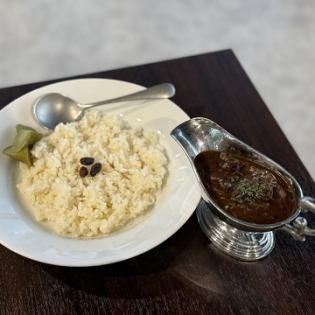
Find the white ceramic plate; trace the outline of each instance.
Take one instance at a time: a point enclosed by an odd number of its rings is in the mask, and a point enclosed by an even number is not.
[[[46,229],[32,218],[17,197],[14,178],[14,173],[17,168],[17,163],[0,154],[0,171],[2,175],[0,181],[0,238],[1,244],[19,254],[34,260],[55,265],[70,266],[92,266],[113,263],[130,258],[145,252],[160,244],[172,235],[185,223],[195,210],[200,198],[199,190],[188,160],[183,151],[170,136],[170,131],[176,126],[189,118],[179,107],[169,100],[150,101],[106,106],[97,109],[119,114],[131,124],[158,131],[161,136],[161,143],[165,146],[170,160],[168,180],[153,209],[141,219],[109,236],[103,238],[86,240],[72,239],[61,237]],[[122,95],[141,90],[141,86],[121,81],[102,79],[81,79],[61,82],[43,87],[33,91],[17,99],[0,111],[0,121],[1,149],[9,145],[15,134],[15,125],[21,123],[41,130],[33,118],[31,112],[31,105],[38,96],[50,92],[59,92],[82,102],[96,101]]]

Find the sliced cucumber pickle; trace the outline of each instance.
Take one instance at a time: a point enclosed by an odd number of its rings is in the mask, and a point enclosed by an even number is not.
[[[11,158],[22,162],[30,166],[32,165],[32,160],[30,151],[31,147],[44,136],[38,132],[34,129],[30,127],[19,124],[16,127],[17,133],[13,141],[13,144],[3,150],[3,153],[7,155]]]
[[[16,135],[13,142],[12,146],[16,148],[15,149],[17,152],[24,148],[24,147],[32,145],[38,141],[42,138],[42,135],[39,133],[35,131],[27,129],[20,129]]]
[[[22,162],[30,166],[32,165],[32,160],[29,148],[27,147],[21,149],[23,150],[18,151],[17,152],[13,146],[10,146],[3,150],[3,152],[11,158]]]
[[[31,130],[35,132],[37,131],[31,127],[20,124],[18,124],[17,126],[16,124],[16,129],[17,133],[22,130]]]

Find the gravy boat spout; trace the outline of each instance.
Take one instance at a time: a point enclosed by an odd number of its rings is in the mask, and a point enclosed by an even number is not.
[[[301,212],[311,211],[315,214],[315,199],[310,197],[305,197],[301,188],[296,179],[281,166],[269,158],[246,144],[226,131],[226,130],[214,122],[206,118],[198,117],[189,120],[181,124],[171,131],[171,135],[178,143],[182,148],[188,157],[200,186],[201,194],[206,206],[197,208],[197,218],[202,229],[216,247],[233,257],[238,259],[250,261],[259,259],[268,255],[272,250],[274,246],[274,230],[279,229],[286,231],[297,240],[305,241],[305,235],[315,236],[315,230],[308,228],[306,219],[298,216]],[[294,190],[297,201],[297,205],[290,215],[281,221],[269,224],[258,224],[238,219],[225,211],[212,199],[204,185],[193,161],[199,153],[206,151],[224,151],[232,148],[238,150],[243,155],[277,172],[288,181]]]

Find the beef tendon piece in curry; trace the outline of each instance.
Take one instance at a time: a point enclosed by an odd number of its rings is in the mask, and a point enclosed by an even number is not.
[[[238,219],[257,224],[269,224],[281,221],[289,217],[297,205],[297,201],[294,189],[287,179],[277,172],[243,155],[239,151],[228,150],[226,151],[204,151],[197,155],[194,161],[197,170],[204,185],[207,190],[209,195],[216,203],[221,208]]]

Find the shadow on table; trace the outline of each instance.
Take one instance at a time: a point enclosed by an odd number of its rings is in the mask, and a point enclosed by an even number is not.
[[[44,272],[57,279],[69,288],[83,291],[92,294],[100,296],[106,296],[114,298],[136,298],[150,296],[160,296],[175,290],[180,290],[188,280],[177,271],[182,268],[178,268],[182,261],[187,260],[187,255],[191,256],[191,253],[185,253],[192,243],[196,244],[195,238],[201,238],[205,241],[200,233],[196,233],[196,220],[194,215],[174,236],[156,248],[137,257],[115,264],[103,266],[84,268],[76,268],[60,267],[48,265],[40,265]],[[201,248],[193,249],[202,251],[202,245]]]

